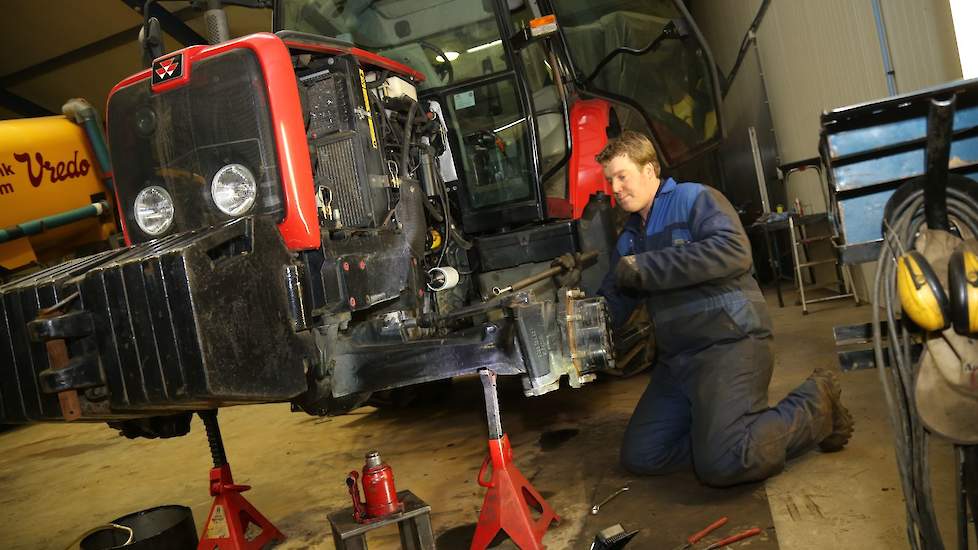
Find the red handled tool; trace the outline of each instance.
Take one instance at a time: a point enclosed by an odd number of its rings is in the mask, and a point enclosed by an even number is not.
[[[724,516],[714,522],[702,530],[688,537],[687,542],[684,544],[679,546],[674,550],[688,550],[696,543],[713,531],[724,525],[728,522],[728,517]]]
[[[730,544],[752,537],[761,533],[762,529],[755,527],[726,538],[710,545],[704,550],[716,550]]]

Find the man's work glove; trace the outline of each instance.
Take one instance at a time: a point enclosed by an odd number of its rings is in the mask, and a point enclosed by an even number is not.
[[[565,270],[553,277],[558,287],[574,288],[581,282],[581,269],[580,254],[576,254],[566,253],[554,259],[551,263],[551,267],[561,267]]]
[[[615,270],[615,278],[617,286],[630,289],[639,290],[643,289],[641,273],[634,255],[624,256],[620,258]]]

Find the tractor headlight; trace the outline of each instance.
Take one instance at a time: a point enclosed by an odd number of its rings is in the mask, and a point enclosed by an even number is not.
[[[254,203],[257,193],[257,184],[254,176],[248,168],[240,164],[229,164],[219,169],[213,178],[211,186],[211,195],[217,207],[227,215],[236,216],[244,213],[250,209]]]
[[[134,203],[134,217],[141,230],[150,235],[160,235],[170,227],[173,221],[174,211],[173,199],[167,190],[159,186],[150,186],[139,192]]]

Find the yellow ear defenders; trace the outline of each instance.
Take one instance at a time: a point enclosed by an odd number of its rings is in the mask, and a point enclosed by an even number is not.
[[[959,250],[952,254],[949,263],[949,287],[952,322],[956,332],[963,335],[978,333],[978,256],[972,252]]]
[[[966,335],[978,333],[978,256],[971,252],[959,250],[952,254],[949,263],[949,290],[947,294],[936,273],[926,259],[917,251],[908,252],[898,259],[897,278],[897,290],[905,314],[919,326],[928,331],[941,331],[952,325],[957,333]]]
[[[928,331],[937,331],[946,329],[949,325],[949,301],[941,283],[928,261],[918,251],[911,251],[898,258],[897,277],[897,289],[904,313],[918,325]]]

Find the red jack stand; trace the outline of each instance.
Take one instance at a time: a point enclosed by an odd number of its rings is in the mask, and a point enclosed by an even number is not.
[[[485,550],[500,530],[504,531],[521,550],[543,550],[542,540],[552,521],[558,523],[560,518],[513,463],[513,453],[508,437],[502,430],[496,390],[495,373],[487,369],[482,369],[480,375],[484,388],[489,429],[489,455],[484,461],[477,480],[480,485],[488,488],[470,550]],[[492,470],[489,479],[485,479],[486,470],[491,464]],[[533,516],[533,510],[540,514],[536,520]]]
[[[210,472],[210,492],[214,500],[196,550],[259,550],[272,541],[284,541],[286,537],[268,520],[257,511],[240,493],[251,489],[249,485],[238,485],[234,483],[229,465],[227,461],[215,410],[198,411],[205,427],[215,467]],[[250,526],[261,530],[254,538],[248,539],[246,535]]]

